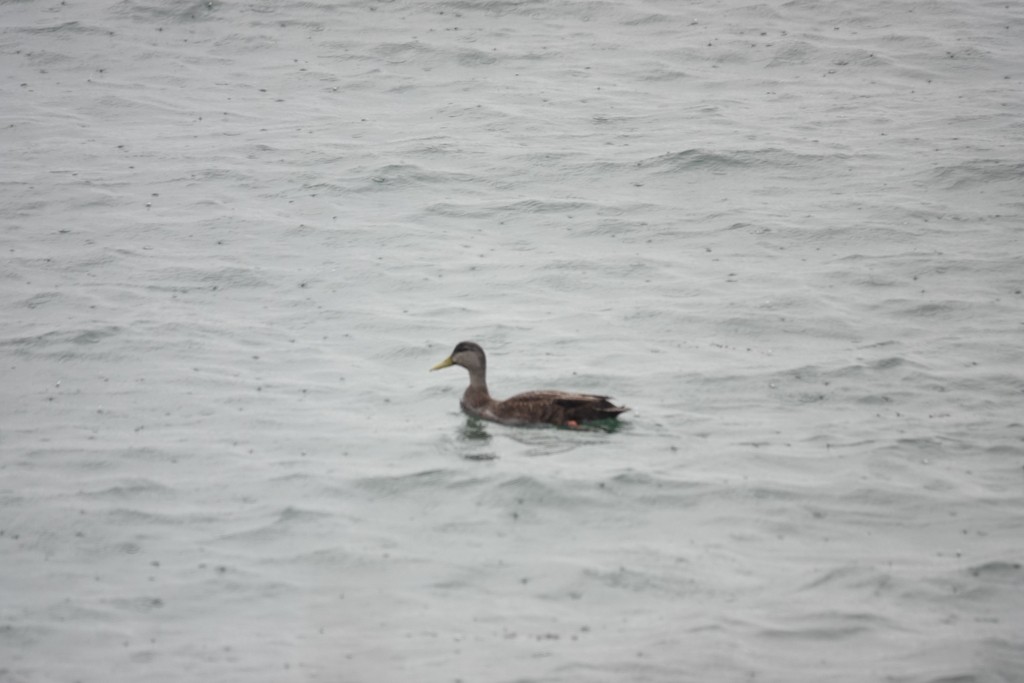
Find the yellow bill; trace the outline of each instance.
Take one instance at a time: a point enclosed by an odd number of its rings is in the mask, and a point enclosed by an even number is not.
[[[429,369],[431,371],[439,370],[451,366],[454,364],[450,356]]]

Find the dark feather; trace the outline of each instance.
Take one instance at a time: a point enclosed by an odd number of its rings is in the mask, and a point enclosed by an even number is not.
[[[486,358],[481,347],[471,342],[461,342],[455,349],[449,359],[434,367],[443,367],[450,364],[462,365],[470,372],[471,384],[464,394],[461,403],[463,410],[474,416],[510,425],[547,424],[575,427],[588,422],[615,420],[629,408],[613,405],[607,396],[555,391],[531,391],[515,395],[503,401],[491,398],[486,385]]]

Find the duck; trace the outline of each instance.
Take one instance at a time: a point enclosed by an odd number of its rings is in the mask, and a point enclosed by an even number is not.
[[[461,409],[470,416],[507,425],[520,426],[548,424],[566,428],[587,428],[586,423],[615,420],[630,408],[612,404],[608,396],[585,394],[551,390],[531,391],[518,394],[504,400],[497,400],[491,397],[486,383],[486,356],[481,346],[473,342],[464,341],[457,344],[449,356],[432,367],[430,372],[458,365],[469,371],[470,382],[460,401]]]

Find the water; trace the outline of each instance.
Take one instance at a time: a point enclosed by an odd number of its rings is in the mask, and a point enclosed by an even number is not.
[[[1024,200],[1024,8],[1011,2],[570,2],[168,3],[132,1],[0,4],[3,250],[0,350],[0,681],[865,681],[1021,681],[1024,668],[1024,362]],[[538,387],[605,393],[634,408],[616,434],[511,428],[471,421],[457,411],[465,373],[426,371],[465,338],[488,349],[491,389],[498,397]]]

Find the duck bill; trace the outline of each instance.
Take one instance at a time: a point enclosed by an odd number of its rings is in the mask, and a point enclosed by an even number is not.
[[[451,366],[454,364],[450,356],[429,369],[430,371],[434,371],[446,368]]]

